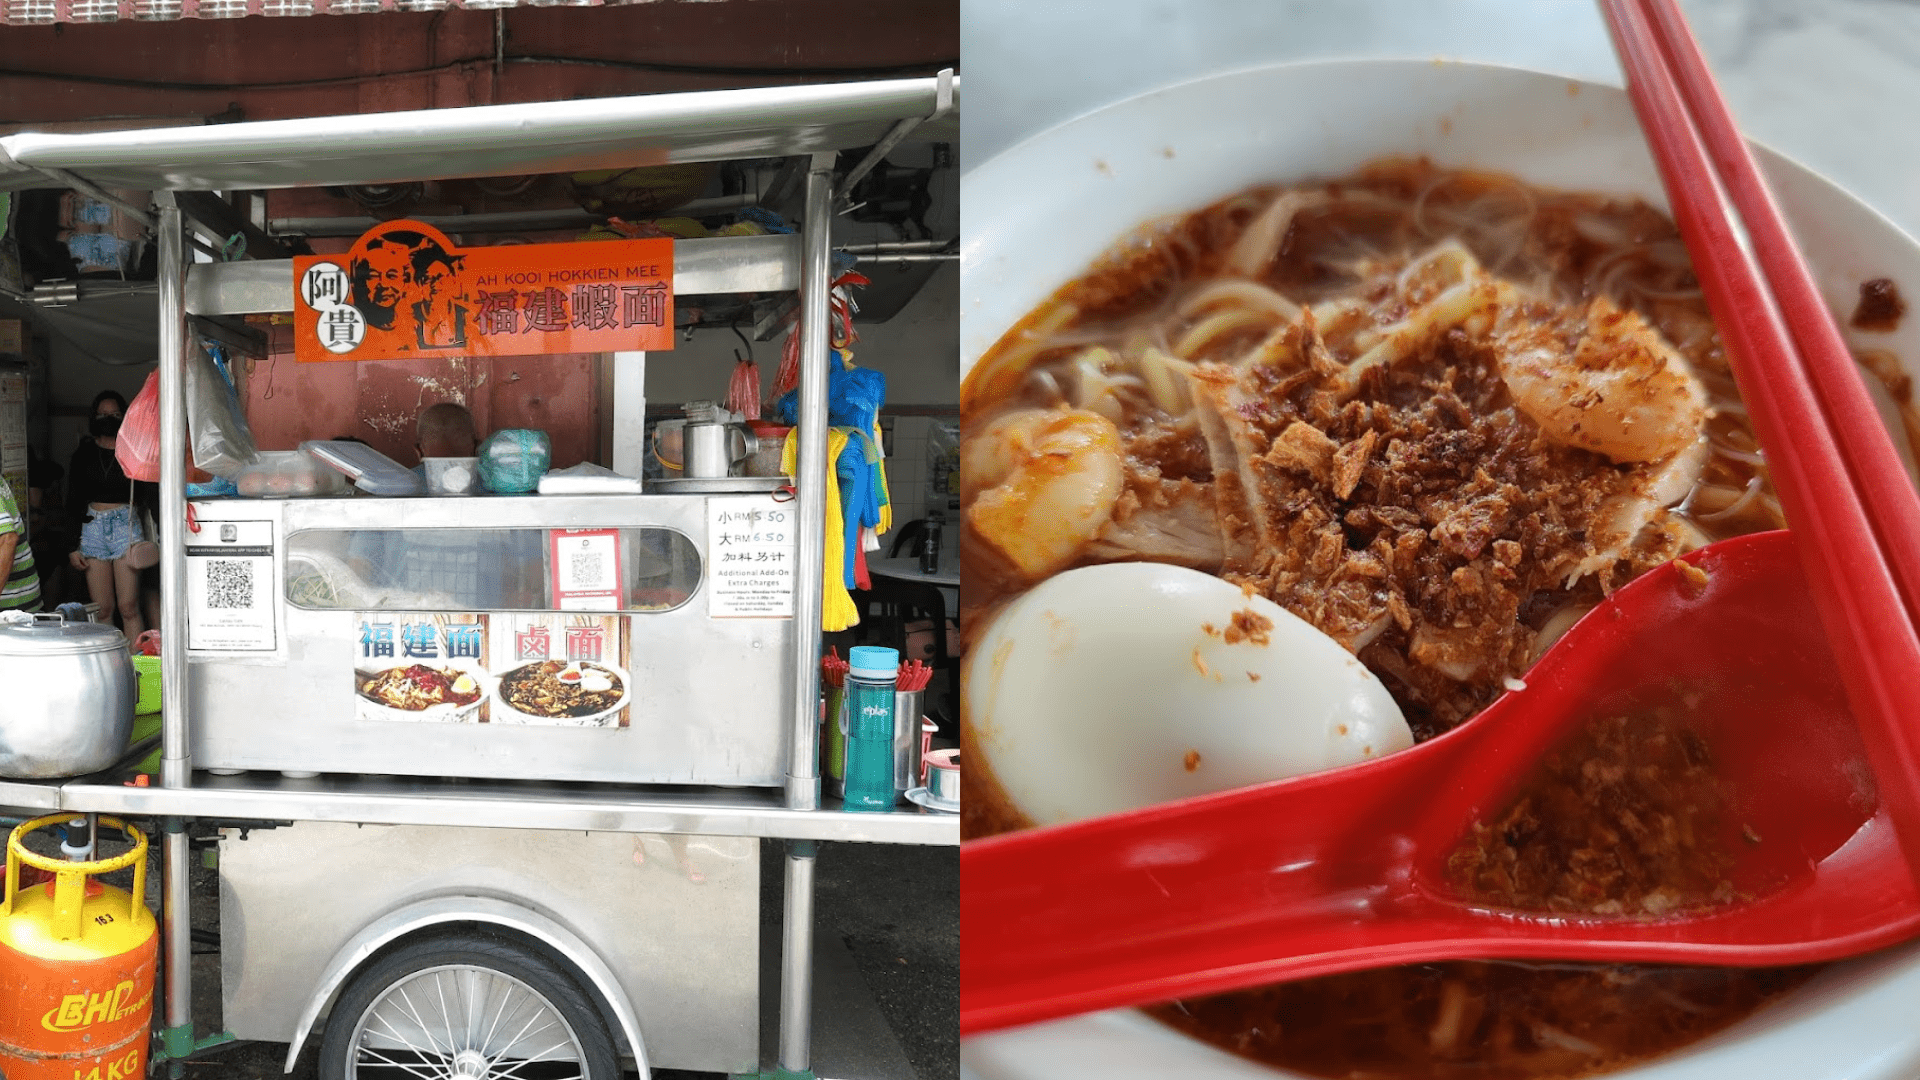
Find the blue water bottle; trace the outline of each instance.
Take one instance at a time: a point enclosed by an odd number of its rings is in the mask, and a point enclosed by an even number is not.
[[[851,648],[840,725],[846,738],[844,810],[858,812],[889,812],[897,800],[893,774],[894,702],[899,660],[899,652],[890,648],[864,646]]]

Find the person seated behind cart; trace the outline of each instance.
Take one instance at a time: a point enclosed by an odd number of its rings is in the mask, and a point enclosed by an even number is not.
[[[417,596],[425,607],[443,607],[452,611],[544,607],[544,591],[538,588],[541,571],[539,533],[533,530],[423,529],[361,531],[350,545],[348,559],[365,583],[388,591],[396,601]],[[470,411],[456,403],[444,402],[425,407],[416,420],[416,450],[423,457],[473,457],[479,443]],[[424,476],[424,464],[413,470]]]
[[[0,610],[39,611],[41,595],[40,582],[28,536],[29,529],[26,518],[15,501],[10,485],[4,478],[0,478]]]

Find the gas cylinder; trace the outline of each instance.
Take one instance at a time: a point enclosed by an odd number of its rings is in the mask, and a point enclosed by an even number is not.
[[[145,1072],[155,983],[158,939],[156,921],[144,902],[148,840],[136,829],[113,818],[100,817],[99,825],[120,831],[132,845],[130,852],[108,859],[75,863],[30,852],[22,842],[30,833],[71,819],[71,813],[34,819],[14,829],[7,843],[4,901],[0,901],[0,1075],[9,1080],[142,1080]],[[134,870],[131,894],[98,880],[99,876],[130,867]],[[23,866],[53,874],[53,880],[23,889],[19,883]]]

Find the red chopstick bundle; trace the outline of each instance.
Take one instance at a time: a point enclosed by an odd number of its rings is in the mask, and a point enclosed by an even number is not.
[[[904,662],[900,665],[897,675],[896,687],[897,691],[923,691],[931,680],[932,668],[922,661],[916,659]]]
[[[1766,457],[1769,472],[1795,536],[1889,814],[1912,866],[1920,869],[1920,709],[1909,690],[1920,677],[1920,645],[1913,612],[1920,588],[1916,495],[1834,327],[1699,56],[1679,12],[1668,0],[1602,0],[1634,104]],[[1728,206],[1723,184],[1745,217],[1744,231]]]
[[[838,655],[836,647],[832,647],[828,656],[822,658],[822,682],[824,686],[843,689],[850,666],[849,662]]]

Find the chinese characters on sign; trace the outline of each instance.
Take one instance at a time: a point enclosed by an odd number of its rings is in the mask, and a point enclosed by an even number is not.
[[[395,359],[422,356],[499,356],[559,353],[667,350],[673,348],[673,241],[660,238],[460,249],[433,226],[401,219],[376,225],[345,254],[296,257],[296,357],[300,362]]]
[[[707,555],[711,586],[709,590],[709,615],[713,617],[789,618],[793,615],[797,545],[792,504],[775,501],[771,496],[709,497]]]

